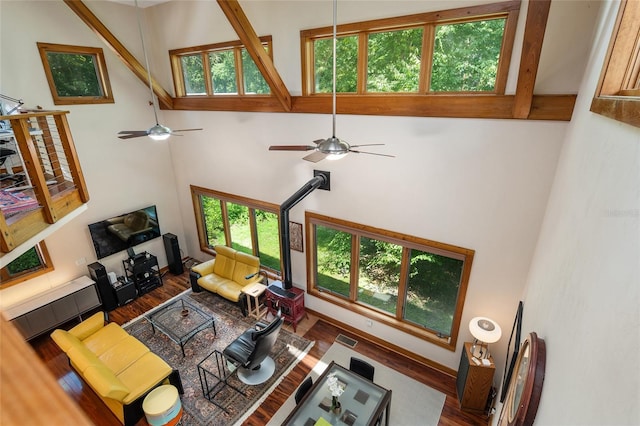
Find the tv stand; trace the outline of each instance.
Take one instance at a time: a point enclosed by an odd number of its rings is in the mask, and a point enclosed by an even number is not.
[[[134,257],[122,261],[126,279],[133,282],[138,292],[138,296],[145,294],[158,287],[163,285],[161,276],[156,256],[146,252],[137,255]]]

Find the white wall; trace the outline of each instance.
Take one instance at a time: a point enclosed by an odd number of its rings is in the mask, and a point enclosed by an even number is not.
[[[607,2],[603,8],[592,55],[565,141],[544,222],[528,280],[525,296],[523,333],[534,331],[545,340],[547,352],[546,376],[536,423],[542,425],[640,425],[640,285],[640,129],[589,112],[590,102],[595,91],[618,8],[618,2]]]
[[[147,89],[105,48],[107,63],[116,100],[115,105],[70,107],[69,119],[92,198],[87,213],[46,241],[54,253],[55,273],[0,292],[0,306],[9,304],[87,272],[85,265],[76,265],[77,259],[95,260],[87,229],[89,223],[144,205],[156,203],[163,231],[178,234],[184,254],[204,258],[198,246],[189,185],[194,184],[280,204],[313,176],[313,168],[332,172],[332,191],[316,191],[291,210],[291,220],[302,223],[305,210],[473,249],[476,253],[469,285],[457,350],[453,353],[377,323],[367,329],[363,318],[307,295],[306,305],[456,370],[463,341],[472,339],[465,324],[476,315],[490,316],[508,330],[525,284],[567,126],[565,122],[387,117],[338,116],[338,136],[352,143],[386,143],[378,151],[396,155],[396,159],[354,154],[338,162],[324,161],[315,165],[301,160],[302,153],[268,152],[270,144],[303,144],[331,135],[330,115],[298,114],[162,111],[161,121],[173,128],[204,127],[204,132],[192,132],[156,145],[145,138],[124,142],[114,136],[119,129],[146,129],[153,124]],[[27,104],[53,107],[34,41],[100,46],[100,42],[62,2],[0,2],[1,35],[0,92],[25,98]],[[183,1],[172,2],[145,9],[151,28],[152,69],[167,89],[171,88],[168,49],[236,39],[214,2]],[[292,95],[300,92],[299,30],[331,24],[331,3],[326,1],[243,1],[242,5],[259,35],[274,34],[274,61]],[[557,2],[552,8],[552,15],[571,8],[577,24],[567,33],[558,21],[548,29],[554,49],[542,51],[552,69],[540,71],[564,82],[562,93],[576,93],[586,60],[566,53],[584,50],[591,40],[594,2]],[[349,22],[451,7],[452,2],[341,1],[339,22]],[[127,6],[99,1],[86,2],[95,13],[132,52],[141,54],[135,15]],[[294,284],[305,287],[306,269],[304,253],[292,253]],[[504,338],[492,347],[498,367],[495,383],[499,383],[506,344]],[[147,247],[165,262],[161,242],[153,242]],[[106,259],[109,267],[117,269],[123,254]],[[7,34],[22,34],[8,42]],[[555,91],[543,85],[540,91]],[[472,3],[454,2],[455,7]]]

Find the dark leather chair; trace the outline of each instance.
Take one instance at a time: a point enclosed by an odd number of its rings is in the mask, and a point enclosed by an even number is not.
[[[363,360],[355,357],[351,357],[350,361],[350,365],[349,369],[359,375],[371,381],[374,379],[375,367]]]
[[[296,405],[299,404],[299,403],[308,392],[310,388],[311,388],[313,384],[313,380],[311,376],[309,376],[301,383],[297,390],[294,398],[295,398]]]
[[[269,355],[276,341],[283,323],[282,316],[278,316],[269,324],[261,323],[257,323],[256,328],[252,328],[246,331],[226,347],[223,352],[224,356],[238,368],[238,377],[243,383],[251,385],[256,385],[264,382],[272,376],[275,370],[275,364]]]

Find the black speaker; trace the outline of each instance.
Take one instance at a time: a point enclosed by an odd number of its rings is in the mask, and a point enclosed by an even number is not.
[[[96,283],[96,284],[104,310],[108,312],[114,309],[118,306],[118,303],[115,292],[109,280],[106,269],[103,265],[98,262],[93,263],[88,265],[89,272],[91,277]]]
[[[179,275],[184,272],[179,246],[178,239],[176,235],[169,233],[163,234],[163,239],[165,248],[169,271],[175,275]]]

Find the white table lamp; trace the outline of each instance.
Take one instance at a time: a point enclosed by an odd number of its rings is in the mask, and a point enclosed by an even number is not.
[[[469,329],[475,340],[472,350],[472,355],[475,356],[475,347],[478,342],[480,342],[480,349],[479,358],[488,358],[488,344],[497,342],[501,337],[502,332],[500,327],[497,323],[490,319],[485,317],[473,317],[469,324]],[[483,351],[483,344],[486,344],[486,351]]]

